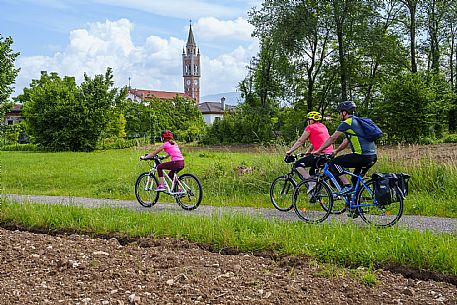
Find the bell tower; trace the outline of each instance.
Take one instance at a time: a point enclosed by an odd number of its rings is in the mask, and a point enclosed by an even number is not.
[[[200,94],[200,52],[196,45],[193,34],[192,30],[192,26],[190,23],[188,38],[186,46],[182,54],[184,86],[184,94],[194,99],[198,105],[199,102]]]

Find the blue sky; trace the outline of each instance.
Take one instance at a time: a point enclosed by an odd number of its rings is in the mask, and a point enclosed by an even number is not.
[[[190,18],[197,45],[200,49],[202,63],[201,96],[235,91],[239,81],[245,77],[249,60],[258,53],[258,41],[250,36],[253,28],[247,21],[247,13],[252,7],[261,5],[261,0],[92,0],[83,1],[69,0],[0,0],[0,33],[4,36],[10,36],[14,39],[13,50],[22,53],[16,62],[16,66],[22,69],[16,81],[16,95],[34,79],[39,78],[42,70],[58,72],[60,76],[75,76],[79,82],[85,73],[92,75],[104,73],[108,66],[113,68],[116,86],[127,85],[130,76],[132,87],[168,91],[183,91],[181,55],[187,39]]]

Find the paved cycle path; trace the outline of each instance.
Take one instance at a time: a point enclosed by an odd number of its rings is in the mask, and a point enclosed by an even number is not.
[[[78,197],[58,196],[26,195],[5,194],[2,197],[14,202],[23,203],[52,204],[75,205],[87,207],[98,207],[109,206],[119,208],[128,208],[142,212],[167,212],[178,213],[184,215],[199,215],[203,216],[218,215],[226,213],[237,213],[263,217],[269,219],[273,219],[289,221],[300,221],[293,211],[282,212],[272,208],[227,207],[221,207],[207,206],[203,204],[193,211],[188,211],[184,210],[175,203],[158,203],[150,208],[143,208],[137,201],[131,200],[116,200]],[[399,227],[403,227],[422,231],[429,230],[438,233],[444,233],[457,234],[457,218],[450,218],[419,216],[403,215],[398,223]],[[326,222],[331,221],[343,222],[352,221],[363,224],[362,219],[350,219],[345,212],[344,214],[331,216],[331,219],[327,219]]]

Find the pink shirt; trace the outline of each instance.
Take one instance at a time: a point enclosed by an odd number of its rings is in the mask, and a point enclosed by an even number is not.
[[[167,154],[171,156],[171,161],[184,160],[184,159],[180,150],[177,143],[176,143],[173,145],[167,141],[167,142],[164,143],[164,150]]]
[[[325,125],[319,122],[315,122],[315,123],[308,125],[304,130],[310,133],[309,140],[312,145],[313,145],[314,151],[314,152],[318,150],[321,146],[330,136],[327,129]],[[332,145],[323,150],[324,153],[330,153],[334,150],[333,149]]]

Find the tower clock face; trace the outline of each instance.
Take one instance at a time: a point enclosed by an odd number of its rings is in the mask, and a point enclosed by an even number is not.
[[[194,85],[198,85],[198,80],[194,80]]]
[[[191,84],[191,80],[188,79],[186,82],[187,85],[190,85]]]

